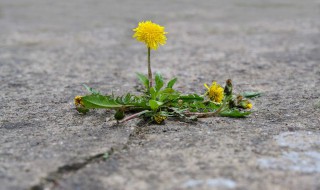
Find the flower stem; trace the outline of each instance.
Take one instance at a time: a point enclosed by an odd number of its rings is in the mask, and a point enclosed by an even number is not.
[[[148,74],[149,84],[149,88],[153,87],[152,86],[152,78],[151,63],[150,58],[151,50],[149,46],[148,49]]]
[[[145,110],[143,111],[142,111],[127,117],[119,121],[118,123],[123,123],[130,120],[138,117],[145,113],[149,112],[149,110]]]

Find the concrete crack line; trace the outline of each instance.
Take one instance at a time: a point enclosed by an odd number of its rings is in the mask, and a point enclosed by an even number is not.
[[[54,171],[49,173],[46,177],[42,178],[39,183],[30,187],[30,190],[39,190],[48,189],[45,187],[48,187],[58,185],[58,181],[64,177],[64,176],[73,172],[74,173],[75,173],[83,168],[87,165],[91,163],[94,163],[103,160],[103,157],[104,153],[99,153],[101,154],[97,154],[90,157],[81,162],[79,162],[68,164],[58,167],[58,169]],[[108,152],[110,156],[113,152],[113,150],[112,147]]]
[[[84,161],[68,164],[58,167],[55,171],[48,173],[46,177],[42,178],[39,183],[34,185],[29,188],[31,190],[39,190],[50,189],[50,187],[55,187],[53,186],[59,185],[59,180],[63,179],[66,175],[74,174],[84,168],[89,164],[96,163],[104,160],[103,156],[104,158],[105,153],[108,153],[108,160],[115,152],[119,152],[122,150],[127,149],[133,139],[141,138],[141,133],[144,127],[142,126],[136,126],[133,131],[129,134],[127,141],[123,145],[119,147],[120,146],[111,147],[108,151],[94,155],[85,159]]]
[[[54,171],[49,173],[44,177],[41,179],[39,183],[34,185],[29,188],[31,190],[39,190],[50,189],[50,187],[53,187],[59,185],[59,181],[65,177],[67,175],[74,174],[84,168],[89,164],[96,163],[100,161],[104,161],[110,158],[115,152],[119,152],[122,150],[127,149],[133,136],[136,136],[136,128],[140,127],[136,127],[129,135],[127,140],[124,144],[111,147],[108,151],[91,156],[87,158],[83,161],[73,163],[64,165],[59,167]],[[108,158],[103,158],[106,153],[108,154]]]

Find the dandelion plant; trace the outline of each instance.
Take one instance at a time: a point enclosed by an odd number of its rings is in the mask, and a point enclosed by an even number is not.
[[[228,79],[224,88],[216,82],[212,82],[211,86],[204,84],[206,91],[202,93],[185,94],[176,90],[173,88],[178,79],[174,78],[165,83],[163,77],[160,73],[156,73],[153,80],[151,66],[151,50],[156,50],[161,45],[166,44],[166,33],[164,27],[149,21],[145,21],[138,24],[137,28],[133,29],[134,33],[132,37],[145,44],[147,49],[147,58],[148,76],[137,72],[137,76],[144,88],[143,94],[128,93],[121,96],[105,95],[85,85],[90,94],[83,96],[76,96],[74,100],[75,107],[79,113],[85,114],[91,109],[108,109],[115,110],[114,118],[119,122],[124,122],[139,117],[160,124],[164,122],[167,118],[176,118],[185,121],[194,121],[201,117],[211,117],[215,116],[234,117],[238,118],[248,116],[251,112],[252,105],[248,98],[252,98],[261,94],[253,92],[244,93],[237,95],[233,93],[232,80]]]

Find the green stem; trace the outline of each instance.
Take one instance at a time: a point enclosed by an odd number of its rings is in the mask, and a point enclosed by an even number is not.
[[[149,88],[153,87],[152,86],[152,78],[151,63],[150,58],[151,50],[149,46],[148,49],[148,74],[149,84]]]

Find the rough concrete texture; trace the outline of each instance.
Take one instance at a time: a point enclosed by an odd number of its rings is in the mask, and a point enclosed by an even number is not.
[[[0,189],[140,189],[258,189],[265,190],[290,189],[294,190],[309,189],[320,189],[320,27],[320,2],[316,0],[297,0],[269,1],[247,0],[215,1],[170,0],[158,1],[138,0],[134,1],[100,0],[0,0]],[[233,78],[236,91],[263,91],[263,96],[254,100],[254,113],[245,119],[218,118],[202,119],[194,124],[168,120],[165,125],[144,126],[137,120],[133,120],[122,126],[112,126],[105,119],[112,117],[113,112],[92,111],[85,116],[79,115],[72,107],[74,95],[87,94],[81,84],[86,84],[103,92],[120,94],[135,90],[137,83],[135,72],[146,72],[146,51],[144,45],[132,39],[132,30],[140,20],[150,19],[164,26],[169,33],[167,44],[152,53],[152,70],[163,73],[166,79],[176,76],[179,78],[177,89],[184,92],[204,92],[203,83],[210,83],[213,79],[223,84],[226,78]]]

